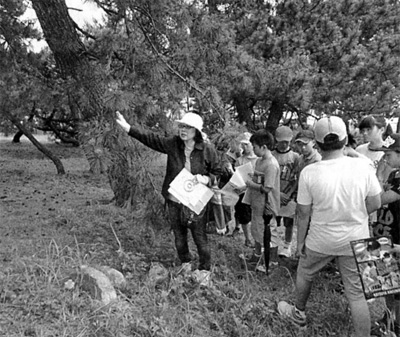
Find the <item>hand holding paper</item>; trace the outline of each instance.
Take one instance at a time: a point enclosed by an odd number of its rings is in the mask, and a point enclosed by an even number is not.
[[[172,194],[176,198],[184,205],[186,206],[197,214],[201,214],[200,213],[209,201],[214,194],[212,190],[203,184],[198,181],[194,175],[184,168],[175,178],[171,183],[168,192]],[[208,177],[199,175],[201,177]]]
[[[252,164],[249,162],[236,168],[235,172],[231,178],[229,182],[233,184],[237,188],[242,189],[246,187],[246,182],[250,180],[253,174],[254,169],[253,168]]]
[[[210,183],[210,178],[207,176],[199,174],[197,174],[196,173],[195,178],[197,181],[198,182],[204,185],[208,185],[209,181]]]

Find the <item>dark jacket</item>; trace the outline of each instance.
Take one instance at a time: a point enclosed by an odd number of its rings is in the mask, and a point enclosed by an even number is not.
[[[130,130],[128,134],[150,148],[161,153],[167,154],[167,162],[166,173],[162,188],[162,194],[164,198],[168,198],[168,193],[169,185],[184,167],[185,161],[185,155],[184,151],[185,147],[184,143],[179,136],[164,137],[148,131],[131,126]],[[202,142],[200,143],[196,143],[190,159],[191,161],[191,173],[194,175],[198,174],[210,176],[212,185],[214,185],[221,173],[220,161],[216,150],[212,144]]]

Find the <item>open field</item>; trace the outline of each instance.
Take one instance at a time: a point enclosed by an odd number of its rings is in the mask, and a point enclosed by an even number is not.
[[[348,336],[351,329],[350,316],[347,303],[342,294],[342,288],[334,268],[321,274],[315,286],[308,308],[308,326],[301,329],[279,317],[275,312],[276,302],[282,299],[291,301],[295,275],[295,263],[282,260],[280,266],[274,268],[270,276],[246,270],[237,256],[241,253],[251,253],[242,243],[243,237],[224,237],[210,235],[213,251],[212,287],[203,287],[180,275],[171,233],[166,226],[145,227],[136,221],[134,213],[108,203],[114,197],[105,175],[92,175],[88,173],[88,165],[80,149],[51,143],[45,144],[61,157],[67,172],[66,176],[57,176],[55,166],[24,138],[20,144],[11,144],[11,138],[2,137],[0,144],[0,336],[94,336],[98,337],[155,336],[280,336],[284,337],[295,336]],[[84,264],[94,266],[106,265],[121,271],[128,281],[127,288],[118,291],[120,302],[103,308],[86,293],[78,288],[66,290],[63,283]],[[155,284],[149,277],[148,272],[154,262],[160,262],[170,272],[167,278]],[[370,303],[375,318],[381,311],[381,300]]]

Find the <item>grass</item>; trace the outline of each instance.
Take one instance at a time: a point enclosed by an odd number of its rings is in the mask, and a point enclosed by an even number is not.
[[[243,238],[209,235],[213,251],[213,286],[208,288],[201,287],[191,279],[180,274],[172,236],[166,225],[143,226],[134,213],[103,202],[113,197],[105,175],[88,175],[88,165],[79,149],[52,144],[46,145],[61,156],[68,172],[64,177],[57,176],[53,164],[46,159],[27,141],[13,145],[8,138],[0,142],[0,167],[2,174],[0,181],[1,222],[0,227],[0,258],[2,262],[0,273],[0,336],[94,336],[98,337],[155,336],[264,336],[302,336],[306,337],[349,336],[351,322],[347,303],[342,293],[339,279],[334,272],[321,273],[316,282],[307,309],[308,323],[306,328],[299,328],[276,315],[276,303],[280,300],[293,300],[295,266],[283,261],[280,266],[274,269],[269,277],[247,270],[240,261],[238,254],[251,252],[242,244]],[[75,276],[83,264],[95,267],[106,265],[121,271],[128,281],[126,288],[118,290],[119,302],[103,307],[79,287],[69,290],[64,287],[65,281]],[[149,276],[149,270],[156,261],[165,266],[169,276],[155,283]],[[378,300],[370,304],[374,318],[382,313],[382,302]],[[196,252],[191,241],[192,252]]]

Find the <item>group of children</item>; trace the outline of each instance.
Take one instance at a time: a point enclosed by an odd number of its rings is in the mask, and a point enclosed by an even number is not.
[[[279,126],[274,135],[265,130],[260,130],[252,134],[246,132],[239,136],[239,140],[242,152],[240,156],[234,162],[235,167],[251,163],[255,173],[247,183],[248,195],[243,202],[245,193],[241,194],[235,208],[236,231],[242,229],[245,239],[245,245],[255,249],[250,257],[246,258],[246,262],[255,265],[256,269],[268,273],[269,265],[277,263],[277,256],[288,257],[292,255],[291,249],[296,203],[297,182],[301,171],[304,167],[322,159],[315,146],[313,130],[301,130],[294,135],[292,129],[287,126]],[[276,236],[276,226],[280,226],[282,222],[285,229],[283,244]]]
[[[305,167],[314,163],[321,161],[321,155],[316,145],[314,131],[310,129],[301,130],[294,136],[292,130],[286,126],[281,126],[276,129],[274,136],[266,130],[260,130],[251,135],[246,133],[241,142],[243,150],[242,156],[238,159],[236,165],[242,165],[249,161],[253,164],[254,172],[252,179],[247,182],[248,196],[244,203],[242,194],[239,203],[235,206],[236,221],[243,229],[246,247],[254,247],[253,254],[246,258],[246,262],[256,264],[258,269],[268,273],[270,265],[275,262],[275,255],[288,257],[292,255],[290,250],[296,216],[296,205],[298,185],[300,174]],[[383,136],[388,125],[382,116],[367,116],[359,123],[359,131],[363,138],[363,143],[355,147],[355,151],[348,145],[343,152],[346,156],[364,158],[373,168],[382,188],[381,201],[381,207],[370,215],[369,222],[372,236],[389,235],[393,238],[393,243],[399,245],[400,217],[400,134],[393,134],[387,138]],[[392,326],[389,328],[399,334],[399,295],[391,295],[386,297],[386,302],[388,310],[383,319],[375,325],[376,329],[383,331],[382,326],[391,317]],[[284,240],[283,245],[276,247],[276,241],[271,240],[271,228],[276,224],[280,226],[281,222],[285,228]],[[254,240],[253,246],[251,236]]]
[[[245,261],[259,265],[264,256],[264,271],[268,274],[272,255],[275,251],[283,256],[289,256],[294,224],[297,226],[297,251],[299,259],[296,281],[296,304],[292,305],[284,301],[278,303],[278,313],[301,326],[306,324],[305,308],[311,289],[313,278],[332,260],[336,260],[350,306],[356,337],[369,337],[371,324],[368,307],[363,294],[354,258],[350,248],[351,240],[363,239],[369,235],[368,218],[373,235],[391,235],[394,244],[400,245],[400,134],[394,134],[386,138],[387,126],[384,118],[380,116],[368,116],[359,123],[359,132],[364,138],[364,144],[355,148],[348,146],[350,137],[341,118],[332,116],[319,119],[314,129],[298,130],[295,135],[288,126],[279,126],[274,135],[263,129],[252,134],[245,133],[241,140],[243,152],[234,165],[238,167],[249,162],[253,165],[254,172],[246,183],[247,191],[237,202],[235,215],[245,234],[245,244],[250,247],[254,246],[254,253]],[[115,120],[123,131],[150,148],[168,156],[166,171],[162,188],[179,258],[182,264],[190,264],[192,260],[188,243],[188,231],[192,234],[199,256],[199,270],[209,274],[211,266],[211,248],[207,239],[205,211],[197,215],[181,203],[170,193],[169,185],[184,168],[195,176],[196,183],[211,187],[215,186],[223,175],[221,160],[214,146],[205,141],[202,131],[204,120],[196,113],[186,113],[177,123],[178,135],[162,136],[144,129],[138,125],[130,125],[118,111]],[[386,296],[387,314],[376,326],[379,334],[390,330],[399,335],[400,305],[399,294]],[[277,252],[271,230],[273,225],[281,222],[285,227],[284,243]],[[227,162],[226,168],[229,174],[233,173],[234,167]],[[364,159],[353,159],[348,157],[358,157]]]

